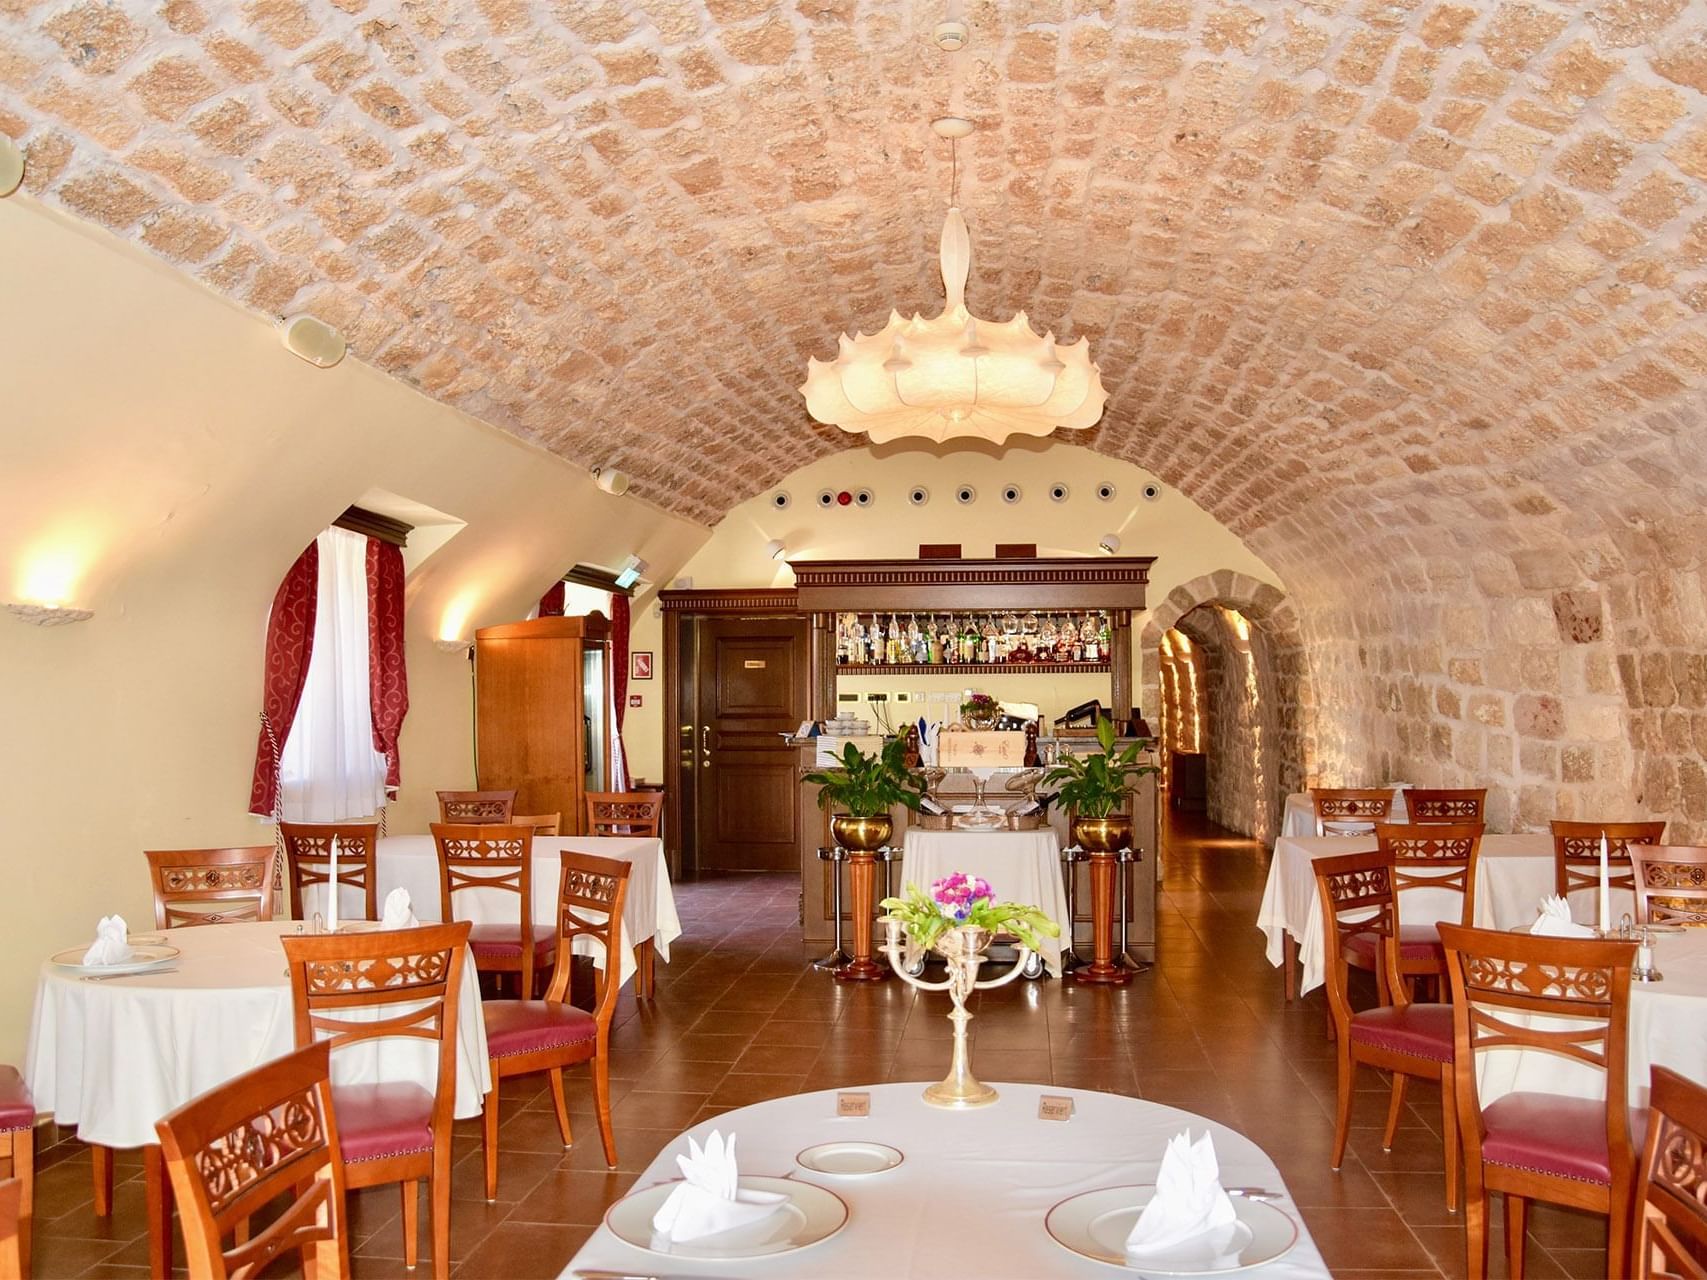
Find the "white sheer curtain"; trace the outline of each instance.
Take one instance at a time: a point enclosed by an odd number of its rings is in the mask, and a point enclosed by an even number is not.
[[[301,702],[279,759],[282,817],[292,821],[333,821],[371,816],[385,803],[386,757],[374,749],[369,681],[368,601],[366,573],[366,537],[344,529],[329,528],[318,537],[319,569],[316,619],[310,663]]]

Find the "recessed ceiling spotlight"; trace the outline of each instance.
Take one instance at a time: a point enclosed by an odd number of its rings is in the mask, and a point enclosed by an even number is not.
[[[1019,485],[1010,484],[1003,487],[1001,494],[1003,502],[1009,504],[1019,503],[1023,496],[1023,491]]]
[[[1058,503],[1066,501],[1070,496],[1070,487],[1062,482],[1056,482],[1050,486],[1049,493],[1051,500]]]
[[[774,509],[779,511],[788,509],[791,504],[791,495],[786,491],[778,491],[771,496],[771,505]]]
[[[1117,487],[1111,482],[1102,482],[1097,485],[1095,492],[1097,499],[1106,502],[1113,500],[1117,494]]]
[[[955,496],[957,502],[963,505],[969,505],[976,501],[977,491],[972,485],[963,485],[957,488]]]
[[[836,505],[836,491],[829,489],[825,489],[820,491],[817,497],[817,503],[822,508],[828,508]]]
[[[872,506],[875,500],[874,492],[869,489],[863,488],[856,491],[854,495],[854,504],[862,508]]]
[[[926,505],[930,498],[929,489],[923,486],[915,486],[909,491],[908,500],[911,505],[918,506]]]
[[[1141,495],[1144,500],[1151,502],[1159,501],[1163,494],[1162,486],[1153,482],[1144,485],[1141,490]]]

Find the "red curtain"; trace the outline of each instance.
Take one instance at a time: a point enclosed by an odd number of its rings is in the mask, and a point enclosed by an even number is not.
[[[625,788],[631,785],[626,756],[626,748],[621,729],[626,710],[629,675],[630,629],[631,625],[630,597],[622,592],[612,592],[611,656],[612,679],[617,735],[616,749],[618,756],[617,770]]]
[[[566,597],[565,582],[557,581],[540,600],[537,617],[564,616]]]
[[[368,538],[366,561],[368,600],[369,672],[373,746],[387,759],[386,787],[394,792],[400,783],[399,734],[409,706],[404,650],[404,567],[400,547],[373,537]]]
[[[318,577],[318,544],[312,541],[288,570],[274,598],[268,621],[265,649],[262,724],[258,740],[249,807],[251,813],[268,817],[275,813],[279,781],[279,755],[294,720],[305,683],[311,653],[317,605]]]

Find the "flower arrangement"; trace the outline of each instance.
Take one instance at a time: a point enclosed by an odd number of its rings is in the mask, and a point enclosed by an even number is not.
[[[1012,934],[1034,952],[1040,949],[1039,936],[1059,936],[1060,926],[1047,918],[1037,906],[995,902],[992,887],[981,878],[957,872],[934,882],[928,895],[915,884],[907,884],[906,896],[886,898],[880,903],[890,918],[902,924],[909,936],[910,948],[927,951],[946,930],[962,927],[971,927]]]
[[[1000,703],[991,695],[979,692],[972,692],[967,694],[960,705],[960,713],[963,718],[987,718],[991,720],[1000,715]]]

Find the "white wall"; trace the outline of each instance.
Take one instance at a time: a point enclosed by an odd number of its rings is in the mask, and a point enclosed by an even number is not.
[[[0,909],[0,1060],[18,1061],[23,1050],[35,973],[42,956],[83,939],[101,913],[119,911],[139,926],[152,918],[142,849],[271,842],[270,824],[245,815],[256,736],[265,620],[272,594],[289,563],[322,527],[370,488],[405,496],[466,523],[407,579],[407,646],[411,707],[402,735],[403,791],[390,816],[393,830],[424,830],[437,788],[471,782],[471,694],[467,659],[435,649],[432,639],[524,616],[550,582],[576,561],[614,563],[636,551],[667,575],[708,535],[701,527],[599,492],[584,471],[420,396],[355,359],[319,371],[283,351],[271,326],[105,236],[17,196],[0,203],[0,255],[7,287],[0,328],[5,374],[0,443],[0,602],[52,595],[96,613],[91,622],[39,629],[0,612],[0,778],[5,782],[9,890]]]
[[[1177,584],[1220,569],[1234,570],[1279,586],[1278,575],[1202,508],[1165,485],[1157,502],[1140,497],[1145,484],[1160,484],[1152,474],[1065,441],[1024,440],[1005,450],[889,446],[851,450],[813,462],[768,491],[734,508],[680,571],[698,589],[793,585],[788,565],[768,559],[763,548],[774,537],[786,541],[788,559],[914,558],[921,543],[960,543],[966,557],[991,557],[996,543],[1036,543],[1041,556],[1096,555],[1102,534],[1118,533],[1121,555],[1155,556],[1147,599],[1159,603]],[[661,778],[662,685],[642,690],[646,708],[628,713],[629,757],[637,774]],[[662,623],[655,605],[637,611],[633,646],[662,651]],[[869,507],[819,508],[816,498],[822,489],[855,491],[870,488],[876,501]],[[931,499],[921,508],[908,504],[908,491],[917,484],[928,488]],[[957,504],[954,491],[963,484],[971,484],[979,495],[972,505]],[[1071,494],[1065,502],[1052,502],[1048,491],[1055,482],[1067,483]],[[907,677],[887,680],[881,687],[935,688]],[[1022,487],[1020,502],[1004,504],[1000,490],[1011,483]],[[1115,484],[1115,500],[1099,501],[1094,492],[1104,480]],[[1135,688],[1142,688],[1141,671],[1156,655],[1136,654]],[[772,497],[783,490],[792,498],[786,511],[775,510]],[[1004,681],[1003,696],[1028,696]],[[1074,689],[1051,692],[1057,703]],[[1145,615],[1136,616],[1133,631],[1138,635]]]

